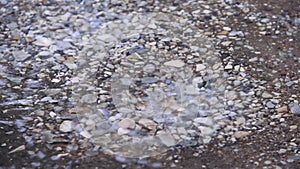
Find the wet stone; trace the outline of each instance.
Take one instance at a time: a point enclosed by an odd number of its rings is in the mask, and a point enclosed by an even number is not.
[[[158,136],[162,143],[169,147],[172,146],[176,145],[176,141],[175,140],[170,133],[165,132],[163,131],[159,131],[158,133],[157,131],[157,136]]]

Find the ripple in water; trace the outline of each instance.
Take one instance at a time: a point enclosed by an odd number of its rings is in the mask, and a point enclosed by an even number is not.
[[[215,117],[224,107],[223,103],[224,83],[222,67],[216,52],[210,40],[202,34],[185,19],[161,13],[151,13],[147,14],[132,14],[121,17],[122,19],[105,24],[91,37],[84,37],[86,44],[77,59],[79,64],[75,77],[76,81],[73,94],[79,120],[84,130],[89,133],[94,143],[100,145],[105,152],[123,157],[140,158],[158,155],[166,151],[171,147],[177,145],[187,146],[194,142],[196,144],[208,143],[218,127]]]

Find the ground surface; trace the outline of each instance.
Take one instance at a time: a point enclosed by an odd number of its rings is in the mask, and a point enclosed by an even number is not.
[[[288,168],[295,169],[300,168],[300,116],[292,113],[289,103],[300,100],[300,91],[299,87],[300,75],[300,23],[296,23],[295,18],[300,18],[300,2],[296,0],[248,0],[240,3],[250,2],[250,13],[257,14],[263,18],[268,18],[274,21],[270,28],[261,29],[256,21],[245,20],[243,13],[237,13],[227,18],[226,24],[235,29],[248,33],[242,41],[261,53],[256,54],[252,52],[252,48],[241,48],[230,50],[237,45],[233,43],[229,46],[221,46],[221,56],[225,66],[229,60],[236,65],[243,65],[247,74],[255,81],[263,82],[264,90],[270,93],[281,93],[271,100],[277,108],[266,107],[268,101],[258,99],[258,101],[264,102],[257,112],[259,120],[252,127],[249,123],[245,128],[251,133],[241,138],[227,139],[223,137],[213,138],[211,142],[204,146],[184,147],[176,147],[161,156],[142,160],[133,160],[113,157],[102,153],[97,154],[86,152],[89,146],[82,142],[70,141],[65,141],[71,137],[67,135],[60,135],[63,139],[49,143],[45,135],[35,137],[42,137],[30,139],[40,141],[30,145],[31,141],[25,140],[30,134],[24,134],[24,124],[18,124],[14,120],[32,113],[33,109],[22,109],[22,104],[16,106],[1,104],[0,125],[0,168],[90,168],[182,168],[186,169],[211,168]],[[6,39],[11,38],[7,33],[4,26],[16,18],[23,18],[10,10],[7,17],[0,19],[1,29],[0,49],[9,48],[14,48],[16,44],[10,44]],[[14,97],[20,93],[26,96],[26,90],[14,83],[7,87],[3,73],[0,77],[1,92],[0,103],[7,101],[7,93]],[[57,119],[52,121],[45,117],[44,121],[54,124],[45,126],[49,129],[58,130],[55,125],[61,122]],[[199,24],[199,29],[207,29],[216,34],[220,31],[212,25],[204,26]],[[16,73],[10,66],[11,76],[25,76],[20,68]],[[1,60],[2,70],[9,69],[5,61]],[[50,104],[45,106],[42,110],[55,109]],[[47,1],[39,1],[39,6],[47,5]],[[32,122],[36,126],[43,120],[39,119]],[[15,37],[19,44],[26,46],[21,40]],[[56,103],[62,107],[69,107],[63,103]],[[256,57],[265,61],[252,61]],[[161,6],[173,3],[164,1]],[[49,78],[44,81],[44,85],[48,85]],[[56,153],[64,154],[57,159]],[[26,130],[34,130],[34,127],[30,126]],[[39,93],[31,99],[39,98]],[[179,3],[174,2],[173,6],[180,5]],[[26,72],[30,74],[34,67]],[[16,152],[10,152],[20,146]],[[274,34],[279,35],[275,38],[271,38]],[[281,32],[275,33],[275,28]],[[39,103],[35,105],[42,107]],[[41,153],[36,156],[32,154]],[[21,146],[26,144],[26,148]],[[36,54],[33,50],[32,55]],[[239,4],[236,0],[234,3]],[[235,5],[231,5],[233,9]],[[13,109],[16,107],[21,109]]]

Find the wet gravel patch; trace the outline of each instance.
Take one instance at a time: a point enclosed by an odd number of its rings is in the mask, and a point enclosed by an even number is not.
[[[104,168],[153,168],[157,167],[170,168],[230,168],[234,167],[243,168],[296,168],[299,164],[298,136],[299,130],[299,89],[299,52],[297,47],[299,43],[299,28],[297,11],[299,4],[295,1],[270,2],[258,1],[241,2],[227,1],[215,1],[211,2],[201,1],[144,2],[142,1],[125,3],[113,2],[92,2],[88,1],[76,2],[33,1],[29,3],[1,1],[2,10],[1,23],[1,52],[0,56],[1,70],[0,80],[1,90],[0,104],[1,108],[1,135],[3,140],[1,151],[6,156],[1,156],[1,166],[14,167],[28,167],[57,168],[64,166],[85,168],[98,166]],[[73,84],[77,79],[73,75],[73,71],[80,65],[77,59],[78,52],[87,46],[87,40],[81,37],[92,37],[99,28],[109,21],[123,20],[120,16],[134,11],[142,13],[149,12],[163,12],[187,19],[197,27],[202,34],[214,39],[215,46],[220,55],[226,77],[226,98],[224,102],[227,107],[223,112],[224,116],[221,127],[210,143],[205,145],[199,144],[195,146],[184,148],[179,145],[172,148],[163,156],[141,160],[107,156],[103,154],[101,147],[91,141],[88,134],[78,126],[78,109],[74,109],[72,97]]]

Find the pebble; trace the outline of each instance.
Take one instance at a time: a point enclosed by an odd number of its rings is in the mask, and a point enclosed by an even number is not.
[[[206,69],[206,66],[203,64],[197,64],[196,67],[196,71],[198,72]]]
[[[25,150],[25,145],[22,145],[14,149],[7,153],[10,154],[21,151]]]
[[[300,27],[300,18],[295,18],[294,21],[296,26]]]
[[[19,51],[21,50],[17,51],[13,51],[12,53],[16,61],[23,61],[29,58],[30,56],[30,55],[23,51]]]
[[[279,113],[283,113],[288,112],[288,107],[287,106],[283,106],[281,107],[276,109],[276,112]]]
[[[262,97],[266,99],[269,99],[274,97],[269,93],[265,91],[264,93],[263,91]]]
[[[67,121],[63,121],[60,125],[59,130],[63,132],[69,132],[73,131],[73,122],[72,121],[66,120]]]
[[[167,66],[175,67],[179,68],[184,66],[185,64],[183,61],[179,60],[174,60],[166,62],[163,64]]]
[[[234,133],[234,137],[238,139],[245,137],[251,133],[247,131],[237,131]]]
[[[171,134],[163,131],[159,131],[158,130],[157,135],[163,144],[164,144],[169,147],[176,145],[176,141],[175,140]]]
[[[155,132],[157,128],[157,123],[152,120],[148,119],[140,119],[138,122],[138,124],[145,128],[151,130],[149,131]]]
[[[131,119],[127,118],[126,118],[124,119],[123,119],[118,123],[120,127],[122,127],[124,129],[134,129],[135,127],[135,121]]]
[[[267,105],[267,107],[271,109],[275,108],[275,105],[270,101],[268,101],[266,105]]]
[[[293,102],[289,104],[289,108],[292,113],[296,115],[300,115],[300,108],[299,103]]]
[[[44,47],[48,47],[54,43],[50,38],[42,37],[38,37],[37,36],[36,41],[33,42],[33,44],[39,46]]]

